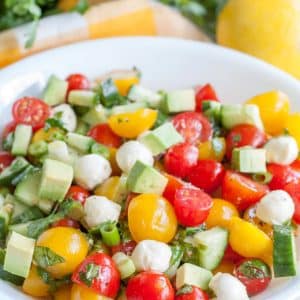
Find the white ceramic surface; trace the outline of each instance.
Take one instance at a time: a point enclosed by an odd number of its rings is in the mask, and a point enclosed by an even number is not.
[[[74,72],[81,72],[93,78],[113,69],[124,69],[136,66],[143,72],[142,82],[145,86],[156,89],[164,89],[168,90],[194,86],[208,82],[213,84],[223,102],[239,103],[259,93],[274,89],[279,89],[288,94],[292,102],[293,109],[300,109],[300,85],[298,81],[285,73],[265,63],[246,55],[214,45],[182,40],[157,38],[118,38],[80,43],[42,53],[28,58],[0,71],[0,129],[10,118],[10,108],[13,101],[22,96],[39,95],[50,73],[54,73],[62,77]],[[275,280],[272,286],[264,293],[252,299],[258,300],[300,300],[300,276],[289,280]],[[30,299],[10,285],[0,281],[0,300],[15,299]],[[300,245],[298,240],[298,250]]]

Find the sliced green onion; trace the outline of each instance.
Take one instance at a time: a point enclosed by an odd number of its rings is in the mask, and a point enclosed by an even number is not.
[[[273,176],[270,172],[266,172],[266,173],[257,174],[253,174],[252,177],[253,180],[263,184],[267,184],[272,180]]]
[[[30,145],[28,151],[31,156],[38,157],[42,156],[46,154],[47,154],[48,150],[48,144],[44,141],[40,140],[42,141],[35,142]]]
[[[121,279],[124,279],[129,277],[133,274],[135,273],[136,269],[134,264],[131,258],[122,252],[116,252],[112,257],[120,273],[121,277]]]
[[[108,246],[115,246],[119,244],[120,242],[120,237],[119,232],[117,226],[115,222],[107,222],[100,226],[100,232],[102,236],[103,242]]]
[[[103,156],[104,158],[109,159],[110,155],[110,153],[109,149],[105,146],[101,144],[97,143],[93,143],[93,144],[90,149],[90,152],[94,154],[99,154]]]

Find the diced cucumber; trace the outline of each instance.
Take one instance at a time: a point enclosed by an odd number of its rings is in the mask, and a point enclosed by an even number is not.
[[[134,112],[139,109],[145,108],[147,107],[147,103],[145,102],[138,102],[136,103],[131,103],[124,105],[120,105],[114,106],[111,110],[111,115],[119,114],[123,113]]]
[[[28,125],[25,125],[21,124],[16,127],[14,135],[14,140],[12,146],[12,151],[11,149],[12,154],[16,156],[20,155],[25,156],[27,153],[30,142],[32,135],[32,127]]]
[[[293,229],[290,225],[273,225],[273,236],[274,240],[273,251],[273,265],[275,277],[296,276],[297,272],[296,247],[294,234]]]
[[[68,103],[73,105],[85,107],[92,107],[96,105],[96,93],[86,90],[73,90],[69,93],[68,98]]]
[[[216,121],[218,122],[220,121],[221,111],[221,103],[220,103],[216,101],[203,101],[202,104],[202,108],[203,114],[211,120],[211,119]]]
[[[253,125],[262,130],[263,130],[263,124],[260,115],[259,109],[256,105],[250,104],[246,104],[242,105],[238,104],[234,105],[228,105],[230,104],[226,105],[222,105],[221,110],[221,122],[223,126],[227,129],[230,129],[235,126],[241,124],[249,124]]]
[[[60,104],[65,102],[65,100],[68,88],[68,82],[64,80],[62,80],[57,77],[53,75],[49,78],[49,79],[48,83],[43,95],[43,99],[48,105],[53,106]]]
[[[68,133],[66,137],[66,141],[69,146],[72,147],[83,154],[89,153],[91,147],[95,142],[91,137],[85,136],[79,134],[73,133]]]
[[[41,140],[30,144],[28,151],[29,155],[32,156],[36,157],[40,157],[47,154],[48,150],[48,145],[45,141]]]
[[[86,113],[81,117],[82,120],[91,126],[93,126],[97,124],[105,123],[107,120],[108,111],[100,104],[99,104],[94,107],[93,107]]]
[[[218,266],[222,259],[226,248],[228,243],[228,232],[226,229],[219,227],[214,227],[208,230],[199,232],[195,234],[193,239],[195,244],[199,247],[199,265],[208,270],[213,270]]]
[[[90,150],[89,152],[93,154],[97,154],[102,155],[105,159],[109,160],[110,156],[110,151],[108,147],[104,145],[100,144],[96,142],[94,142],[90,148]]]
[[[54,204],[55,203],[51,200],[45,199],[40,199],[37,205],[40,210],[46,214],[48,214],[52,211]]]
[[[16,224],[23,223],[34,220],[39,219],[44,217],[44,215],[43,213],[38,207],[34,206],[32,207],[27,207],[25,211],[11,219],[10,225],[11,224]]]
[[[140,85],[133,85],[130,89],[128,95],[128,97],[131,101],[139,103],[139,102],[143,103],[147,103],[151,108],[155,108],[159,107],[160,103],[163,98],[163,94],[161,93],[155,92],[149,89],[145,88]]]
[[[136,269],[134,264],[131,258],[124,253],[122,252],[116,252],[112,257],[112,258],[116,265],[120,273],[121,279],[125,279],[129,277],[135,273]]]
[[[167,93],[166,97],[163,98],[161,102],[160,106],[163,112],[168,113],[177,113],[187,111],[194,111],[195,109],[196,102],[195,101],[195,91],[192,89],[187,89],[185,90],[179,90]]]
[[[10,194],[8,194],[5,199],[4,202],[6,204],[11,204],[13,208],[12,212],[11,221],[11,222],[20,215],[28,209],[28,206],[17,200],[16,197],[15,197]]]
[[[11,164],[10,166],[3,170],[0,174],[0,185],[8,185],[10,184],[12,179],[25,170],[25,169],[29,164],[27,160],[25,158],[21,157],[17,157]]]
[[[11,180],[11,185],[15,186],[20,182],[30,173],[35,170],[35,167],[31,166],[33,165],[29,165],[23,170],[25,171],[23,171]]]
[[[90,126],[85,121],[78,119],[77,126],[75,132],[75,133],[83,135],[86,135],[89,130]]]
[[[256,149],[251,147],[245,146],[247,147],[235,148],[234,149],[232,153],[232,165],[233,169],[243,173],[265,173],[266,171],[266,150],[264,149]]]

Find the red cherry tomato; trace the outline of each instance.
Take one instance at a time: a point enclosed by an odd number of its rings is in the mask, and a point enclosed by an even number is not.
[[[85,202],[87,197],[89,197],[90,193],[85,189],[79,186],[75,185],[71,186],[67,193],[66,198],[70,198],[81,203],[83,205]]]
[[[2,133],[2,139],[5,139],[9,133],[13,132],[18,124],[17,122],[13,120],[14,121],[9,122],[4,128],[3,132]]]
[[[295,205],[295,210],[294,214],[293,219],[297,224],[300,224],[300,184],[299,182],[295,183],[292,182],[292,183],[287,184],[284,188],[285,191],[289,193],[293,200]]]
[[[81,74],[72,74],[68,76],[66,80],[68,83],[68,93],[72,90],[82,90],[89,89],[90,87],[90,83],[87,77]]]
[[[223,179],[222,188],[222,198],[233,203],[239,210],[244,210],[253,204],[257,202],[269,191],[268,186],[262,184],[254,181],[249,178],[242,175],[238,173],[231,171],[226,171],[225,175]]]
[[[163,193],[163,197],[165,198],[172,203],[174,202],[174,199],[176,191],[184,186],[184,181],[183,183],[180,179],[173,176],[169,174],[164,174],[168,179],[168,183]]]
[[[236,263],[240,262],[243,258],[242,256],[237,253],[232,249],[230,245],[228,245],[225,251],[223,258],[225,260],[230,261],[234,263]]]
[[[268,185],[269,185],[270,189],[273,190],[282,189],[288,184],[293,182],[297,182],[300,178],[300,171],[295,168],[290,167],[292,166],[287,166],[275,164],[269,164],[267,167],[268,172],[272,174],[272,178]]]
[[[73,282],[90,288],[100,295],[112,298],[115,298],[118,292],[120,285],[120,275],[118,270],[114,262],[111,257],[103,253],[97,252],[87,257],[77,268],[74,272],[72,276],[72,280]]]
[[[168,278],[164,275],[156,272],[152,272],[148,271],[149,272],[142,272],[130,279],[127,286],[126,293],[127,300],[174,300],[175,295],[174,294],[174,290]]]
[[[114,133],[111,129],[108,124],[100,124],[95,126],[90,129],[87,135],[91,137],[97,142],[105,145],[111,147],[118,148],[120,147],[122,143],[122,139]]]
[[[209,298],[207,294],[199,288],[194,286],[189,286],[184,293],[180,293],[180,295],[175,296],[175,300],[209,300]],[[176,293],[178,294],[178,292]]]
[[[165,155],[164,160],[164,165],[167,172],[175,176],[183,178],[187,176],[190,171],[192,167],[196,165],[198,160],[199,151],[197,147],[191,144],[187,143],[180,143],[169,148]]]
[[[201,112],[202,112],[202,105],[203,101],[208,101],[208,100],[212,101],[216,101],[219,102],[216,93],[214,89],[210,84],[205,84],[207,85],[201,86],[196,88],[196,111]]]
[[[235,266],[233,273],[245,286],[247,290],[248,296],[253,296],[265,290],[268,286],[271,280],[271,272],[269,266],[262,261],[258,259],[245,259]]]
[[[15,122],[24,124],[29,125],[35,130],[42,128],[44,125],[46,120],[50,115],[50,107],[46,103],[39,99],[32,97],[25,97],[18,100],[13,104],[12,111],[13,117]]]
[[[132,240],[133,241],[128,241],[120,244],[116,246],[111,247],[112,255],[118,252],[122,252],[130,256],[135,248],[137,244],[136,242]]]
[[[186,226],[192,227],[197,226],[203,223],[207,219],[208,215],[213,203],[211,197],[207,194],[199,189],[192,187],[186,186],[176,191],[174,201],[174,207],[175,211],[178,221],[181,225]]]
[[[211,125],[207,118],[200,113],[194,112],[185,112],[177,115],[173,118],[172,122],[177,131],[181,134],[186,142],[193,143],[204,142],[210,140],[213,134],[213,130]]]
[[[52,227],[69,227],[78,228],[76,229],[80,228],[80,226],[78,222],[72,219],[66,218],[64,219],[62,219],[52,224]]]
[[[227,136],[226,141],[226,155],[228,159],[231,159],[232,154],[232,150],[237,147],[247,146],[258,147],[262,146],[266,141],[266,137],[265,133],[256,127],[252,125],[248,124],[240,124],[242,125],[238,125],[231,129],[231,130]]]
[[[3,152],[5,151],[1,152],[0,153],[0,172],[1,172],[11,164],[14,159],[14,157],[8,152]]]
[[[188,180],[194,185],[204,190],[204,191],[209,193],[212,192],[219,187],[222,182],[225,172],[224,168],[221,163],[218,162],[214,160],[199,160],[196,166],[193,167],[188,175]]]

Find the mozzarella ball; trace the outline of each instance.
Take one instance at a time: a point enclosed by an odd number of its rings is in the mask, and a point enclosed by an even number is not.
[[[109,162],[104,158],[100,155],[96,154],[89,154],[81,157],[76,160],[74,170],[74,175],[76,183],[85,188],[89,190],[93,190],[96,186],[104,182],[108,178],[110,177],[112,170]]]
[[[109,200],[105,197],[101,196],[91,196],[86,199],[84,206],[84,211],[85,215],[84,219],[87,224],[90,228],[93,227],[97,226],[102,223],[104,222],[111,221],[118,221],[120,214],[121,210],[121,206],[113,201]]]
[[[256,212],[257,217],[264,222],[269,224],[280,225],[291,219],[294,213],[295,209],[294,201],[288,193],[283,190],[274,190],[269,193],[263,197],[257,205]]]
[[[299,151],[298,146],[296,141],[293,137],[286,135],[287,136],[283,136],[275,137],[269,140],[265,145],[267,162],[270,163],[274,163],[282,165],[288,165],[290,164],[297,159]]]
[[[170,247],[167,244],[153,240],[144,240],[139,242],[135,248],[132,254],[132,259],[137,270],[138,271],[150,271],[165,272],[169,267],[170,261],[172,254]]]
[[[48,144],[48,158],[60,161],[68,164],[71,163],[71,157],[69,153],[68,148],[65,142],[57,140],[58,141],[54,141]]]
[[[218,274],[214,275],[209,284],[209,288],[212,289],[216,296],[215,300],[249,300],[249,298],[247,294],[246,287],[235,277],[227,273],[216,273]]]
[[[151,151],[147,148],[141,143],[137,141],[131,141],[124,143],[117,151],[116,156],[116,160],[118,164],[118,165],[123,172],[128,173],[135,163],[138,160],[142,162],[147,165],[152,166],[154,162]]]
[[[71,132],[75,131],[77,124],[77,118],[75,113],[71,106],[68,104],[62,104],[57,106],[52,109],[52,115],[55,116],[55,114],[59,113],[63,114],[59,118],[62,122],[64,127],[66,130]]]

